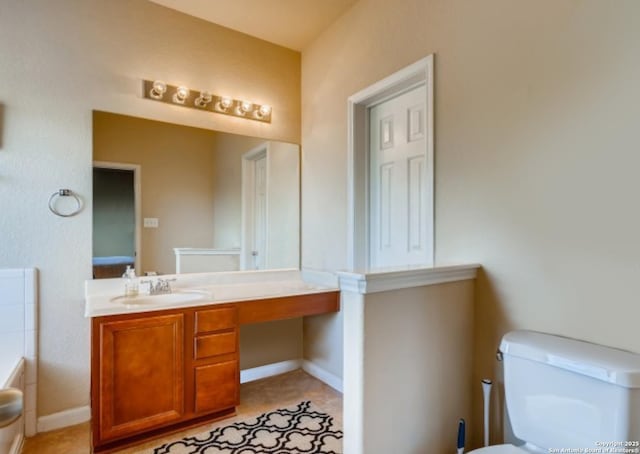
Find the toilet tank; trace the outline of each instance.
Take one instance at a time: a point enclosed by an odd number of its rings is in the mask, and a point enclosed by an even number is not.
[[[512,331],[503,337],[500,348],[503,354],[506,402],[508,414],[514,435],[524,441],[548,452],[558,449],[583,449],[614,448],[613,443],[620,443],[616,447],[635,449],[640,438],[640,355],[577,340],[529,331]],[[592,452],[618,452],[593,450]]]

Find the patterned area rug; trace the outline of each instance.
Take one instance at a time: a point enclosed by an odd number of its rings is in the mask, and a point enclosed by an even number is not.
[[[341,430],[337,430],[332,417],[316,409],[308,400],[295,406],[276,410],[242,422],[236,423],[194,436],[166,444],[154,449],[154,454],[255,454],[259,453],[290,454],[312,453],[317,454],[342,454],[342,442],[343,434]]]

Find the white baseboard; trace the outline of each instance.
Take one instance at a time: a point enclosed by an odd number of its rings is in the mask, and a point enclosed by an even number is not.
[[[307,360],[302,360],[302,369],[314,377],[341,393],[343,392],[343,382],[341,378],[327,371],[316,364],[312,362]]]
[[[296,370],[302,368],[302,362],[301,358],[296,360],[289,360],[248,369],[241,370],[240,375],[240,382],[245,383],[273,376]]]
[[[85,406],[83,407],[78,407],[45,416],[39,417],[37,421],[37,432],[46,432],[82,423],[91,420],[91,411],[89,406]]]
[[[313,363],[306,360],[298,359],[296,360],[289,360],[249,369],[242,370],[240,376],[241,383],[245,383],[277,375],[296,370],[301,368],[314,377],[340,392],[342,392],[342,379],[334,375]],[[91,420],[91,411],[89,406],[74,408],[60,412],[40,417],[37,420],[37,432],[46,432],[82,423]]]

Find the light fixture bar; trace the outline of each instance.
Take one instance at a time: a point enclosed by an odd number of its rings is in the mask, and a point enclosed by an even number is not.
[[[159,80],[143,80],[143,97],[151,100],[179,106],[186,107],[248,119],[267,123],[271,123],[272,109],[269,105],[254,103],[250,101],[230,98],[230,97],[212,94],[207,91],[194,90],[184,86],[176,86],[167,84]]]

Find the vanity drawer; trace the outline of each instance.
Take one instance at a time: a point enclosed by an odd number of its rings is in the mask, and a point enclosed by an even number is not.
[[[218,308],[214,309],[197,311],[195,315],[195,334],[230,329],[237,327],[237,311],[236,307],[226,307],[224,308]]]
[[[229,332],[205,335],[196,337],[194,341],[194,358],[199,359],[236,352],[237,338],[236,330]]]
[[[238,360],[233,360],[225,362],[211,365],[196,367],[195,372],[195,409],[196,413],[219,411],[234,407],[239,403],[239,383]]]

